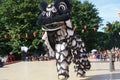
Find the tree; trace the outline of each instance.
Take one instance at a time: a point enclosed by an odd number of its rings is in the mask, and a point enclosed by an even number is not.
[[[111,41],[108,39],[110,38],[109,35],[105,34],[107,33],[101,32],[97,32],[97,36],[96,37],[97,41],[96,46],[98,47],[95,47],[99,50],[104,50],[109,49],[111,48],[107,46],[110,45],[108,46],[112,45],[108,43]]]
[[[32,36],[33,32],[36,32],[37,33],[39,37],[37,38],[41,38],[40,34],[41,30],[40,31],[41,27],[36,26],[36,21],[38,17],[38,15],[40,12],[40,10],[38,8],[38,2],[39,4],[40,0],[34,0],[36,1],[32,0],[33,1],[29,0],[2,0],[2,2],[0,4],[0,22],[2,26],[2,29],[5,29],[1,31],[1,36],[3,36],[5,34],[7,34],[7,38],[5,40],[4,37],[2,37],[1,41],[7,44],[12,47],[13,51],[12,49],[13,52],[18,52],[20,51],[20,47],[24,45],[30,47],[28,46],[32,45],[32,41],[34,41],[35,37]],[[29,38],[28,39],[25,37],[26,35],[27,32]],[[18,38],[18,34],[19,36],[21,38]]]
[[[108,41],[109,39],[108,43],[109,42],[107,46],[107,47],[112,49],[112,47],[119,47],[120,49],[120,37],[119,39],[120,35],[120,22],[118,21],[116,21],[111,23],[109,22],[107,23],[105,29],[104,27],[105,33],[109,36]]]
[[[0,4],[0,23],[2,27],[0,36],[1,35],[2,36],[0,40],[4,43],[3,44],[6,44],[10,46],[9,50],[11,50],[11,47],[14,53],[18,53],[20,51],[20,47],[24,45],[30,48],[31,49],[38,49],[41,44],[42,46],[42,41],[40,40],[42,35],[41,34],[41,26],[37,26],[36,23],[38,16],[41,12],[38,8],[38,3],[43,0],[2,0]],[[101,21],[101,19],[98,15],[98,12],[94,5],[85,0],[84,4],[77,0],[71,0],[72,5],[73,3],[72,16],[71,20],[73,24],[73,26],[75,26],[77,28],[76,31],[77,34],[81,35],[87,46],[87,50],[91,50],[91,49],[96,47],[96,36],[98,25]],[[37,35],[37,37],[34,37],[33,34],[35,31]],[[52,1],[50,0],[46,0],[48,3]],[[80,31],[84,30],[84,33]],[[5,36],[7,37],[2,37]],[[86,25],[86,29],[85,27]]]
[[[96,38],[97,34],[97,30],[99,26],[99,24],[100,24],[102,20],[98,15],[99,14],[98,11],[93,4],[88,2],[89,1],[84,1],[82,4],[81,2],[77,0],[75,1],[76,0],[71,0],[73,5],[72,14],[72,22],[73,24],[76,28],[76,33],[80,35],[84,41],[86,45],[87,51],[90,51],[98,46],[96,46],[97,40]]]

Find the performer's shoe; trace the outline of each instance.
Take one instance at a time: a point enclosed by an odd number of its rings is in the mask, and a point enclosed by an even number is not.
[[[85,79],[86,80],[87,76],[86,78],[85,73],[82,74],[78,73],[77,76],[79,80],[84,80]]]
[[[77,74],[77,76],[78,78],[83,77],[85,77],[85,74]]]
[[[64,75],[60,75],[58,76],[59,80],[67,80],[67,79]]]

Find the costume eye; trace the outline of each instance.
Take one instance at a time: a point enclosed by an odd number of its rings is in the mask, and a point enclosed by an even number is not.
[[[67,8],[67,7],[66,3],[62,2],[60,2],[59,8],[61,11],[65,11]]]

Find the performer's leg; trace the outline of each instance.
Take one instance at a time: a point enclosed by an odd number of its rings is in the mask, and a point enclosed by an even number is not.
[[[82,57],[81,59],[80,54],[77,53],[76,55],[74,52],[74,59],[73,60],[75,71],[76,72],[78,77],[86,75],[85,74],[85,72],[84,67],[82,63]]]
[[[86,71],[90,69],[91,67],[90,61],[87,59],[86,53],[82,53],[80,54],[76,54],[78,55],[73,54],[77,57],[74,58],[74,64],[75,62],[74,69],[75,67],[75,72],[77,72],[77,76],[80,77],[81,75],[81,77],[85,76]]]
[[[85,49],[84,44],[80,38],[79,39],[75,38],[74,40],[73,38],[75,44],[75,40],[76,40],[76,44],[73,49],[72,52],[74,57],[73,61],[75,65],[74,64],[75,72],[77,72],[77,75],[78,77],[86,75],[85,74],[85,67],[83,62],[86,58],[82,55],[87,53],[85,53]],[[72,44],[73,46],[73,43]],[[72,42],[73,42],[73,41],[72,41]]]
[[[56,63],[58,74],[58,76],[59,80],[67,80],[67,79],[69,76],[69,65],[71,62],[71,60],[72,56],[70,52],[69,54],[69,51],[65,49],[65,47],[64,43],[60,44],[56,44],[56,56],[55,54],[56,58]]]

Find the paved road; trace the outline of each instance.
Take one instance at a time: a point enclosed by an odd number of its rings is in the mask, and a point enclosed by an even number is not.
[[[26,62],[20,62],[8,65],[6,65],[2,68],[0,68],[0,80],[58,80],[57,77],[57,73],[56,69],[55,62],[54,60],[50,61],[42,61]],[[114,72],[110,72],[109,69],[109,62],[100,62],[92,61],[92,67],[90,71],[87,71],[87,75],[86,73],[87,78],[85,79],[79,79],[77,78],[75,72],[74,74],[73,64],[70,65],[70,78],[67,80],[120,80],[120,62],[115,62],[115,70]]]

